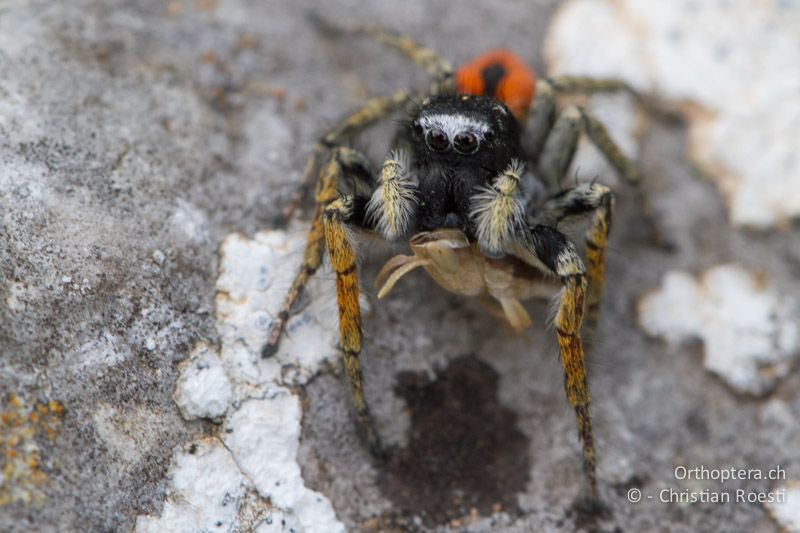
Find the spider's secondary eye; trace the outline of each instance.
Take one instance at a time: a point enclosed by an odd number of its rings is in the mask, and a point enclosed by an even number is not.
[[[448,137],[445,132],[439,129],[430,129],[426,135],[426,145],[433,150],[439,152],[443,152],[449,149],[450,145]]]
[[[477,137],[473,133],[467,132],[459,132],[454,139],[454,146],[457,152],[464,154],[473,154],[478,150],[479,144]]]

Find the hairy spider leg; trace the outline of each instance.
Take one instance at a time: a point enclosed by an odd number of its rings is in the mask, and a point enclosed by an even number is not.
[[[583,330],[591,334],[583,337],[588,350],[590,344],[589,340],[596,328],[604,285],[605,271],[605,253],[613,215],[614,197],[609,188],[597,182],[580,185],[563,191],[546,201],[542,207],[538,219],[553,225],[574,218],[582,218],[591,212],[593,220],[585,235],[587,287],[586,298],[586,313]]]
[[[309,279],[321,265],[323,255],[326,249],[336,278],[339,315],[340,347],[343,354],[344,365],[351,387],[359,430],[363,435],[371,451],[378,456],[382,453],[381,443],[364,397],[362,376],[359,358],[362,337],[360,309],[358,299],[358,278],[355,255],[343,223],[363,220],[366,198],[340,194],[338,188],[345,181],[345,177],[365,181],[370,177],[364,156],[350,148],[340,146],[332,151],[328,162],[320,172],[316,190],[316,207],[304,254],[303,263],[294,280],[270,332],[270,336],[262,354],[266,357],[273,354],[278,346],[280,337],[293,305]],[[363,188],[371,188],[373,184],[369,183]]]
[[[605,126],[583,107],[576,105],[569,105],[555,117],[557,86],[548,80],[540,80],[537,84],[537,95],[534,104],[526,148],[530,154],[538,156],[538,166],[546,185],[555,191],[562,187],[566,172],[571,164],[580,134],[584,132],[612,166],[627,183],[638,188],[641,182],[640,174],[635,166],[609,135]],[[584,87],[586,93],[604,86],[599,79],[596,86],[588,84]]]
[[[595,447],[589,405],[590,401],[585,362],[585,353],[580,333],[584,313],[587,283],[584,265],[573,244],[561,233],[549,226],[538,225],[522,230],[515,254],[528,263],[558,276],[564,288],[561,297],[555,319],[555,324],[565,382],[565,390],[568,401],[574,408],[582,448],[583,464],[589,487],[589,498],[597,501],[596,460]]]
[[[373,98],[366,102],[363,107],[346,118],[322,136],[315,144],[304,166],[303,177],[301,183],[283,211],[281,217],[283,222],[290,220],[299,206],[304,200],[313,186],[315,179],[319,177],[318,168],[324,156],[332,149],[342,144],[348,139],[373,125],[378,121],[419,97],[405,89],[397,91],[390,95]]]
[[[368,127],[381,118],[399,109],[409,102],[420,99],[423,95],[417,92],[413,94],[407,89],[402,89],[389,96],[375,98],[369,101],[360,112],[355,113],[321,138],[315,145],[305,165],[301,184],[282,212],[280,222],[289,221],[312,187],[318,166],[328,149]],[[399,35],[381,26],[369,24],[363,25],[340,26],[313,13],[308,16],[320,32],[333,36],[348,34],[356,35],[361,34],[366,35],[409,58],[418,66],[432,76],[434,80],[429,94],[452,93],[455,89],[454,73],[451,65],[431,49],[420,45],[407,37]],[[374,111],[383,108],[383,113],[379,114]],[[372,119],[367,120],[360,113],[367,115]]]
[[[338,25],[313,13],[309,17],[321,33],[336,37],[343,34],[358,35],[365,35],[411,59],[414,63],[434,78],[431,94],[453,93],[455,88],[454,75],[452,65],[441,57],[432,49],[419,44],[409,37],[401,35],[382,26],[374,24],[364,24]]]
[[[313,149],[304,167],[304,175],[301,186],[282,213],[283,220],[289,220],[312,186],[314,176],[326,152],[341,144],[347,139],[367,128],[416,99],[406,88],[390,95],[371,99],[359,110],[349,116],[320,138]],[[435,78],[433,93],[450,92],[454,89],[453,70],[450,64],[439,57],[433,50],[419,45],[409,38],[397,35],[377,25],[360,25],[349,27],[339,27],[313,14],[311,18],[321,31],[331,34],[360,33],[367,35],[407,56]],[[311,275],[317,270],[321,261],[322,224],[321,219],[323,209],[319,202],[319,192],[324,172],[319,174],[317,189],[317,202],[302,267],[296,276],[279,312],[270,329],[267,342],[262,351],[262,357],[269,357],[275,353],[294,304]]]
[[[609,134],[605,126],[590,112],[581,106],[571,105],[566,108],[556,117],[556,99],[558,94],[569,93],[590,94],[604,92],[626,92],[632,95],[638,103],[655,112],[659,112],[658,108],[648,101],[622,80],[603,79],[575,76],[562,76],[539,80],[529,124],[529,132],[525,146],[529,154],[538,157],[538,168],[545,185],[555,192],[563,187],[567,171],[572,161],[580,134],[584,132],[609,163],[633,190],[641,206],[642,214],[647,223],[652,242],[658,247],[668,250],[669,246],[656,222],[649,202],[644,192],[641,174],[633,163],[621,150]]]
[[[268,334],[267,341],[262,350],[262,358],[270,357],[278,350],[280,340],[293,307],[311,276],[315,273],[321,264],[324,251],[324,230],[322,217],[326,206],[340,197],[337,188],[343,172],[342,168],[347,169],[347,174],[354,179],[364,180],[369,174],[367,160],[358,152],[348,147],[338,147],[331,152],[330,160],[321,170],[317,181],[315,198],[316,206],[311,222],[311,226],[304,251],[302,264],[294,279],[278,313],[273,321]],[[368,189],[372,184],[366,184]]]
[[[324,209],[324,229],[326,245],[332,268],[336,277],[337,301],[339,316],[340,345],[343,355],[345,368],[351,387],[359,430],[363,435],[373,455],[380,457],[384,452],[366,401],[363,388],[363,378],[359,356],[362,348],[362,328],[359,301],[358,275],[354,247],[350,242],[345,223],[354,217],[354,203],[351,196],[343,196]]]

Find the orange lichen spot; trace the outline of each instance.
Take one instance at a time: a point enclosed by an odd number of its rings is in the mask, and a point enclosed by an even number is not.
[[[258,41],[256,37],[250,34],[242,34],[238,40],[236,47],[239,49],[253,49],[257,47]]]
[[[284,101],[286,97],[287,93],[285,89],[281,87],[271,87],[269,90],[269,94],[276,100],[280,102]]]
[[[201,54],[201,61],[204,63],[209,64],[213,64],[217,63],[218,59],[217,55],[213,52],[211,51],[207,51]]]
[[[57,416],[61,416],[64,411],[63,405],[59,402],[51,399],[48,403],[48,408]]]
[[[307,110],[308,106],[307,101],[303,98],[296,98],[294,101],[293,105],[293,109],[296,111],[301,112]]]
[[[0,506],[12,503],[40,503],[44,498],[44,492],[39,486],[46,482],[46,474],[40,469],[41,459],[39,447],[36,438],[37,434],[45,433],[50,440],[55,436],[64,408],[59,402],[50,400],[47,404],[37,403],[32,405],[22,401],[18,396],[11,394],[8,398],[8,409],[0,414],[0,419],[3,425],[0,431],[0,467],[2,474],[0,481]]]
[[[203,11],[207,11],[214,10],[217,6],[217,0],[195,0],[195,7],[199,10]]]
[[[167,6],[167,12],[169,16],[175,16],[179,14],[182,8],[182,7],[180,2],[170,2]]]
[[[456,76],[458,93],[491,96],[500,100],[506,104],[518,121],[523,122],[531,105],[535,93],[536,83],[536,77],[533,71],[517,56],[509,51],[500,49],[488,52],[474,59],[460,68]]]

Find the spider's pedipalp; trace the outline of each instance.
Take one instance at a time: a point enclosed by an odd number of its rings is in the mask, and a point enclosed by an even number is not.
[[[479,188],[479,192],[471,197],[470,218],[474,221],[476,238],[479,246],[483,252],[490,256],[499,256],[509,251],[517,230],[525,225],[525,205],[524,198],[520,190],[520,181],[524,173],[524,164],[518,160],[512,160],[508,167],[493,180],[490,186]]]
[[[329,150],[341,145],[351,137],[368,128],[383,118],[402,108],[415,99],[415,95],[411,92],[404,89],[387,96],[376,97],[365,103],[363,107],[347,117],[326,133],[322,135],[312,149],[304,167],[302,182],[282,213],[281,217],[284,221],[288,221],[305,198],[315,182],[320,164]]]
[[[379,186],[374,192],[367,205],[367,218],[389,242],[396,242],[408,236],[412,229],[418,203],[416,178],[411,171],[408,157],[405,151],[401,149],[393,152],[383,164],[378,179]]]

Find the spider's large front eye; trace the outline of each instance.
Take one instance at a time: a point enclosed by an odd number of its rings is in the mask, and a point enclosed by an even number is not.
[[[450,145],[448,136],[445,132],[439,129],[430,129],[426,135],[426,143],[428,147],[437,152],[443,152],[449,149]]]
[[[479,147],[479,142],[475,134],[468,132],[460,132],[454,136],[454,146],[457,152],[468,155],[476,152]]]

